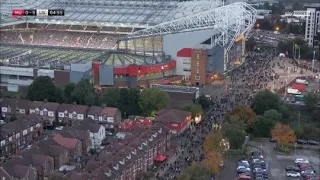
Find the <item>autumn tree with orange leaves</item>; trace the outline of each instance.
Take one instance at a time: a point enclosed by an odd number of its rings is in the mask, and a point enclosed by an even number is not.
[[[226,150],[226,148],[223,142],[223,137],[221,133],[217,132],[215,133],[214,133],[207,135],[204,142],[203,147],[205,153],[208,154],[213,151],[218,153],[221,154]]]
[[[293,143],[296,141],[296,136],[294,130],[292,130],[290,126],[286,124],[277,123],[271,131],[271,135],[273,139],[275,139],[278,143],[282,145],[286,144]]]
[[[211,171],[211,172],[217,176],[219,173],[220,168],[220,164],[223,162],[222,155],[217,152],[213,151],[212,151],[207,154],[206,159],[203,160],[203,162]]]
[[[230,120],[232,116],[237,116],[239,119],[240,120],[244,121],[248,129],[252,127],[254,123],[256,118],[256,114],[255,113],[252,109],[245,106],[238,106],[229,113],[227,117],[227,120]]]

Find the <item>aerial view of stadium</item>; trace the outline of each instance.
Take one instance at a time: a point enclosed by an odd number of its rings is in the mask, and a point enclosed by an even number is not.
[[[51,76],[56,85],[62,87],[71,82],[75,83],[84,78],[90,79],[96,88],[115,87],[127,87],[148,86],[152,84],[165,84],[186,79],[194,86],[210,83],[214,74],[225,72],[240,64],[245,60],[244,50],[246,37],[254,25],[257,14],[256,10],[246,3],[225,4],[220,0],[195,0],[191,1],[165,0],[142,1],[138,0],[75,0],[71,1],[61,0],[27,0],[23,1],[13,0],[1,0],[0,39],[0,65],[1,88],[8,91],[18,91],[22,87],[30,85],[35,77],[43,75]],[[15,10],[27,10],[31,9],[40,10],[45,14],[14,16]],[[50,9],[57,9],[65,11],[62,16],[50,16]]]

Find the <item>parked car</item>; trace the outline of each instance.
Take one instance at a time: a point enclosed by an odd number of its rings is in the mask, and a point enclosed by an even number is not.
[[[238,166],[237,168],[237,172],[239,169],[245,169],[249,172],[252,170],[248,167],[244,166]]]
[[[286,166],[285,170],[287,171],[291,171],[300,172],[300,171],[299,167],[295,166]]]
[[[287,177],[299,177],[302,175],[298,172],[294,171],[288,171],[286,174]]]
[[[301,171],[301,175],[304,177],[309,176],[314,176],[315,174],[313,170],[304,170],[306,171]]]
[[[309,163],[308,159],[303,159],[299,158],[295,160],[295,164],[304,163]]]
[[[251,159],[262,159],[262,161],[264,157],[263,156],[261,152],[251,152]]]
[[[301,139],[297,139],[296,142],[298,144],[306,144],[307,142],[306,141]]]
[[[308,139],[307,144],[312,145],[318,146],[319,144],[319,142],[311,140],[309,140]]]

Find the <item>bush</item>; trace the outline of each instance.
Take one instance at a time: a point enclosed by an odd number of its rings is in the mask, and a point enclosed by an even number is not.
[[[290,149],[295,149],[295,144],[289,144],[284,146],[288,147]],[[303,146],[299,144],[297,144],[296,147],[296,149],[303,149]]]
[[[289,147],[284,145],[285,146],[278,146],[277,150],[280,152],[285,153],[290,153],[290,148]]]

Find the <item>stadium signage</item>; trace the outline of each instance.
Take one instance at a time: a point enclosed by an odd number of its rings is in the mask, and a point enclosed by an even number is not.
[[[291,12],[285,12],[285,15],[287,16],[300,17],[304,17],[312,15],[311,14],[311,12],[309,11],[295,11]]]

